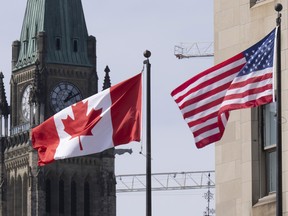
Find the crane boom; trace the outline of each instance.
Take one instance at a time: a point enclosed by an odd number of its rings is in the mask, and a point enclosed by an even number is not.
[[[181,190],[196,189],[200,189],[215,188],[214,178],[215,180],[215,171],[196,171],[194,172],[178,172],[160,173],[156,173],[152,174],[152,190],[155,191]],[[135,192],[144,192],[146,189],[146,174],[131,174],[129,175],[117,175],[116,178],[117,186],[116,193]]]
[[[175,45],[174,48],[174,55],[179,59],[187,58],[200,57],[210,57],[214,56],[214,43],[212,42],[198,42],[196,43],[180,43],[179,45]]]

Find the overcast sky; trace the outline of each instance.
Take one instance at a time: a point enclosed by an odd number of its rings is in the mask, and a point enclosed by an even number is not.
[[[105,65],[109,65],[111,72],[111,83],[115,84],[134,75],[142,70],[144,57],[143,52],[147,49],[151,51],[152,55],[150,59],[152,75],[152,173],[167,172],[181,172],[214,170],[214,144],[202,149],[197,149],[194,144],[194,139],[179,110],[170,95],[172,90],[192,76],[213,65],[213,58],[177,59],[174,55],[174,46],[182,42],[192,43],[197,42],[213,42],[213,0],[183,0],[172,1],[156,0],[124,0],[120,1],[104,0],[82,0],[89,35],[95,36],[97,40],[97,67],[99,78],[99,90],[102,89]],[[19,39],[26,5],[26,0],[10,0],[2,3],[0,9],[0,71],[4,72],[7,97],[11,94],[9,84],[11,72],[11,45],[13,41]],[[154,216],[170,216],[174,215],[185,216],[195,216],[202,215],[207,203],[203,197],[205,190],[191,190],[187,191],[153,192],[152,197],[153,204],[152,209]],[[146,173],[146,158],[139,153],[143,147],[143,155],[146,149],[145,140],[141,143],[132,143],[120,148],[133,148],[133,154],[116,155],[116,175],[127,174]],[[127,193],[125,194],[117,194],[117,216],[145,216],[145,193]]]

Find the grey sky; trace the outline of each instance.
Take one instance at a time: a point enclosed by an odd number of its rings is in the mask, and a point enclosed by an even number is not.
[[[199,72],[213,65],[213,58],[177,59],[173,53],[174,46],[180,42],[213,42],[213,0],[183,0],[172,1],[156,0],[124,0],[120,1],[104,0],[82,0],[87,25],[88,33],[95,36],[97,40],[97,66],[99,78],[99,90],[102,89],[105,65],[110,66],[111,83],[115,84],[134,75],[142,70],[144,57],[143,52],[148,48],[152,54],[150,61],[152,69],[152,172],[196,171],[203,170],[214,170],[214,146],[212,145],[199,150],[195,147],[193,137],[170,95],[171,91],[194,74]],[[11,70],[11,46],[13,41],[19,39],[27,0],[9,0],[1,4],[0,11],[0,24],[1,28],[0,41],[0,70],[5,74],[6,92],[9,99],[10,89],[9,85]],[[203,195],[204,191],[185,191],[159,192],[153,193],[153,216],[172,215],[191,216],[202,215],[206,205]],[[139,153],[142,147],[145,155],[145,143],[133,143],[120,148],[133,148],[133,155],[126,154],[116,157],[116,174],[124,174],[145,173],[146,158]],[[117,194],[117,216],[145,216],[145,193],[129,193],[127,194]]]

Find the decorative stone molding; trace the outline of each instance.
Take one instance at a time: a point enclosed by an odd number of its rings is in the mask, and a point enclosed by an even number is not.
[[[25,155],[25,156],[18,157],[17,159],[15,158],[12,159],[14,160],[6,160],[5,163],[5,167],[7,171],[7,172],[14,171],[12,170],[28,167],[29,161],[29,155]]]
[[[5,148],[7,152],[10,148],[20,145],[22,146],[24,144],[28,145],[30,140],[29,133],[29,131],[25,131],[20,133],[13,135],[15,136],[6,137],[5,144]]]
[[[55,68],[50,66],[47,71],[47,74],[51,76],[62,77],[60,76],[67,77],[71,77],[85,79],[90,76],[91,76],[91,72],[92,72],[90,68],[84,68],[78,67],[80,68],[74,67],[64,67],[60,68],[55,66]]]
[[[59,163],[74,164],[89,165],[94,166],[96,166],[94,165],[99,166],[101,163],[99,158],[96,158],[84,156],[85,157],[75,157],[62,160],[59,160]]]
[[[19,83],[26,82],[28,80],[32,80],[34,75],[34,68],[29,68],[29,70],[27,70],[18,74],[16,73],[13,75],[15,83]]]

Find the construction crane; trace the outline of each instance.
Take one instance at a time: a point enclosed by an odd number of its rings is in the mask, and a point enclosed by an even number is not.
[[[187,58],[200,57],[210,57],[214,56],[214,42],[199,42],[195,43],[180,43],[179,45],[175,45],[174,48],[174,55],[179,59]]]
[[[155,191],[182,190],[201,189],[215,188],[214,178],[215,179],[215,171],[195,171],[193,172],[179,172],[159,173],[155,173],[151,175],[152,179],[152,190]],[[146,174],[132,174],[130,175],[117,175],[116,178],[117,186],[116,193],[135,192],[142,192],[146,191]]]

